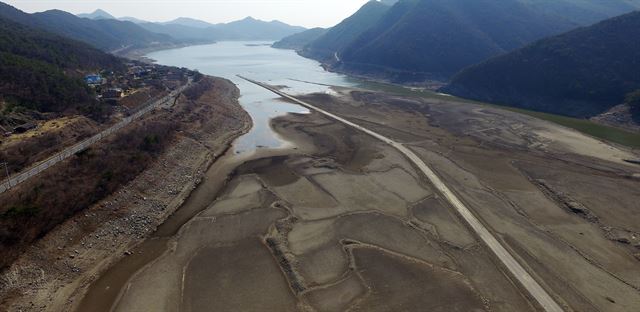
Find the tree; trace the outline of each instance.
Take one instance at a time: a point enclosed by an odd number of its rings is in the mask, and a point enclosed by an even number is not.
[[[640,122],[640,89],[638,89],[626,95],[626,97],[625,104],[629,105],[632,116],[635,121]]]
[[[640,108],[640,89],[638,89],[626,95],[626,99],[625,103],[631,107],[636,109]]]

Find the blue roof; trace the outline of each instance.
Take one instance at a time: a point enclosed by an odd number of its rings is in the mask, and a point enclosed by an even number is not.
[[[99,75],[89,75],[85,76],[85,81],[88,83],[100,83],[102,81],[102,77]]]

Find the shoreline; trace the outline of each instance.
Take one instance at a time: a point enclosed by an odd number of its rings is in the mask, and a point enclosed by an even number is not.
[[[178,49],[195,46],[208,45],[215,44],[218,42],[211,42],[209,43],[185,43],[177,44],[170,46],[149,46],[151,47],[133,49],[125,52],[125,53],[112,53],[113,55],[127,59],[149,63],[155,63],[156,61],[145,56],[151,53],[160,51]]]
[[[223,96],[229,108],[236,111],[242,124],[230,131],[219,129],[222,133],[202,133],[203,138],[199,140],[181,135],[153,164],[134,179],[109,196],[67,220],[34,244],[16,261],[0,275],[3,291],[0,307],[10,310],[48,311],[65,310],[78,306],[89,287],[98,277],[123,258],[131,255],[131,251],[148,239],[165,220],[174,214],[201,182],[208,168],[218,161],[223,152],[230,149],[236,139],[251,129],[252,122],[250,117],[238,102],[239,92],[234,84],[228,82],[209,91],[220,92],[217,88],[236,88],[229,93],[215,94],[216,98]],[[82,225],[90,223],[100,214],[106,219],[93,229],[84,229]]]
[[[377,75],[360,74],[349,71],[332,68],[330,64],[323,63],[315,59],[304,56],[296,50],[294,50],[298,56],[318,62],[324,70],[354,78],[359,79],[366,83],[382,84],[384,88],[401,88],[410,92],[431,92],[435,95],[442,96],[447,96],[460,101],[478,104],[498,108],[509,111],[513,111],[543,120],[552,122],[578,131],[605,141],[609,143],[619,144],[636,149],[640,147],[640,142],[633,145],[621,143],[610,138],[617,139],[631,135],[640,136],[640,131],[637,124],[631,125],[609,121],[603,118],[608,112],[589,118],[584,119],[526,109],[517,107],[484,102],[474,100],[437,92],[437,87],[446,84],[439,81],[427,81],[411,83],[397,83]],[[607,129],[616,132],[609,135],[594,135],[594,133],[599,133]],[[402,96],[406,96],[406,93],[386,90],[384,92],[395,93]],[[430,96],[427,94],[412,94],[411,96],[421,97]],[[589,123],[593,129],[585,132],[583,128],[588,128]],[[417,88],[421,90],[413,90]]]
[[[214,157],[206,159],[198,170],[199,174],[196,178],[198,182],[184,187],[179,196],[172,202],[170,211],[163,220],[150,235],[136,242],[129,250],[129,256],[143,257],[142,261],[147,263],[139,267],[134,266],[133,272],[136,272],[155,260],[168,250],[168,245],[172,239],[172,237],[156,236],[161,227],[179,212],[193,194],[204,182],[207,173],[213,166],[226,161],[227,153],[233,150],[233,142],[239,137],[247,133],[250,127],[239,132],[236,136],[230,137],[229,142],[219,153],[213,153]],[[123,261],[130,262],[132,261],[137,262],[141,260],[137,259],[131,260],[124,256],[115,259],[93,280],[88,283],[76,297],[80,300],[76,300],[74,306],[70,311],[87,311],[86,307],[91,307],[90,311],[100,311],[100,309],[95,307],[96,299],[101,301],[110,298],[101,292],[101,281],[108,274],[119,269]],[[117,287],[112,280],[105,284],[108,288],[121,289],[116,297],[119,297],[123,288]],[[225,186],[230,177],[219,177],[218,182]],[[165,250],[162,253],[158,254],[158,250]],[[126,266],[130,269],[129,264],[123,264]],[[91,292],[96,292],[95,296]],[[126,282],[121,284],[125,286]],[[148,262],[144,259],[151,260]]]
[[[117,306],[121,299],[129,289],[129,282],[141,272],[173,251],[176,243],[180,238],[185,227],[189,225],[191,221],[210,206],[214,204],[227,187],[230,181],[237,177],[236,169],[241,166],[252,161],[296,154],[297,150],[291,147],[285,148],[259,150],[253,153],[239,157],[233,154],[221,156],[220,163],[214,162],[211,167],[218,165],[230,169],[229,174],[212,183],[220,182],[215,192],[215,199],[210,204],[195,210],[185,207],[198,188],[205,185],[200,184],[189,193],[176,211],[189,210],[195,214],[183,222],[178,221],[178,227],[175,221],[171,220],[174,215],[169,216],[165,222],[171,222],[170,227],[175,228],[175,233],[165,237],[167,229],[161,229],[166,223],[162,224],[155,233],[137,245],[136,249],[151,250],[152,256],[143,261],[130,265],[120,263],[127,258],[122,258],[115,262],[106,272],[112,276],[102,275],[88,287],[79,303],[72,311],[83,311],[106,312]],[[105,297],[100,288],[103,284],[118,290],[117,295]],[[123,267],[132,274],[114,284],[113,276],[118,274]]]
[[[292,50],[300,57],[317,62],[325,71],[339,74],[360,80],[365,84],[369,83],[374,84],[380,84],[383,92],[395,94],[402,96],[425,97],[432,97],[424,92],[433,93],[433,96],[450,97],[451,99],[500,109],[518,113],[534,117],[538,119],[551,122],[580,132],[605,142],[632,148],[638,151],[640,143],[631,144],[619,142],[620,138],[625,141],[630,140],[626,137],[632,136],[636,136],[640,137],[640,132],[628,127],[621,125],[602,122],[596,119],[598,116],[587,119],[581,119],[508,106],[482,102],[441,93],[439,93],[431,88],[425,87],[423,83],[407,84],[395,83],[387,79],[381,78],[371,75],[361,75],[345,71],[336,70],[331,68],[326,64],[315,59],[306,57],[302,55],[295,49],[280,49],[283,50]],[[175,48],[182,48],[202,45],[200,44],[189,44]],[[169,50],[173,48],[159,48],[150,51]],[[604,131],[614,132],[605,135],[598,135]],[[373,88],[367,88],[366,86],[362,89],[369,90],[380,91]],[[147,61],[155,62],[155,60],[147,58]],[[401,88],[404,92],[392,89]],[[584,128],[593,128],[585,131]]]

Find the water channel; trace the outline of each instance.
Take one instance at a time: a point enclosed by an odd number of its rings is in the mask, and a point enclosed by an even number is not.
[[[233,147],[214,164],[206,173],[202,183],[198,186],[179,210],[160,226],[153,236],[138,247],[133,255],[124,258],[93,283],[77,311],[110,311],[118,299],[128,280],[139,270],[165,252],[170,238],[177,233],[180,227],[213,202],[225,181],[219,177],[229,175],[235,167],[244,162],[267,154],[276,155],[290,144],[278,136],[269,125],[270,119],[290,113],[308,113],[306,108],[280,100],[275,94],[245,81],[236,75],[241,75],[284,88],[285,92],[292,94],[305,94],[315,92],[332,92],[328,86],[359,87],[362,82],[346,76],[325,71],[318,62],[300,57],[294,51],[273,49],[268,42],[221,42],[216,44],[195,46],[151,53],[146,57],[156,60],[158,64],[196,69],[204,74],[226,78],[235,83],[241,91],[240,103],[253,119],[253,128],[234,142]]]

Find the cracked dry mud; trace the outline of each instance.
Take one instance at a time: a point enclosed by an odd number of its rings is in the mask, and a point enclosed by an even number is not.
[[[303,136],[316,147],[297,154],[253,160],[240,166],[222,196],[183,227],[171,244],[169,251],[135,275],[116,306],[116,311],[180,310],[185,311],[390,311],[407,310],[452,311],[531,310],[530,304],[493,263],[490,257],[466,228],[404,159],[391,148],[359,133],[314,115],[279,119],[277,129],[284,135]],[[286,129],[295,124],[296,129]]]
[[[365,135],[314,114],[285,116],[272,121],[272,128],[299,147],[297,151],[254,159],[238,167],[222,195],[186,224],[170,242],[170,249],[131,278],[114,311],[533,311],[539,310],[514,283],[455,213],[405,159],[393,149]],[[506,246],[568,311],[637,311],[640,307],[640,260],[638,254],[638,168],[625,163],[622,158],[635,157],[634,151],[612,146],[545,122],[501,110],[460,103],[400,98],[379,93],[339,90],[341,96],[311,95],[304,99],[404,143],[424,159],[476,213]]]

